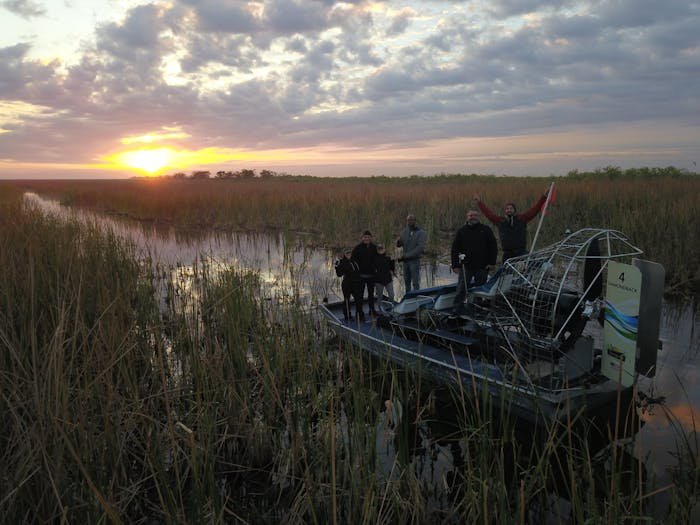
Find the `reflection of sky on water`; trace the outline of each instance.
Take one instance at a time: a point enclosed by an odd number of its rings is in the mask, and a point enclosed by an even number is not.
[[[171,228],[138,223],[134,224],[87,212],[76,212],[33,194],[27,194],[26,199],[46,211],[95,223],[133,241],[137,247],[159,265],[173,270],[177,276],[192,275],[194,266],[205,258],[210,267],[231,265],[258,271],[263,283],[263,293],[271,300],[289,301],[308,306],[316,304],[325,298],[332,300],[341,297],[340,282],[333,270],[333,262],[337,255],[328,251],[307,248],[302,238],[291,240],[280,234],[215,233],[192,235],[177,233]],[[685,433],[691,433],[700,423],[700,391],[697,387],[700,373],[698,359],[700,348],[700,321],[691,306],[681,307],[669,304],[664,307],[661,331],[663,349],[658,356],[657,374],[653,382],[654,394],[666,397],[665,408],[655,407],[645,418],[646,424],[637,437],[637,452],[640,457],[648,458],[647,467],[661,482],[668,479],[666,469],[677,462],[673,455],[676,451],[675,439],[678,432],[674,427],[680,425]],[[427,286],[455,282],[455,277],[446,263],[426,261],[422,268],[422,285]],[[401,264],[397,264],[397,277],[394,282],[397,297],[401,297],[404,292]],[[666,412],[672,414],[671,421]]]
[[[667,304],[664,309],[661,330],[663,348],[659,353],[657,363],[657,372],[654,384],[657,395],[665,396],[664,409],[655,406],[652,413],[646,417],[646,424],[638,436],[637,449],[640,457],[650,457],[646,467],[658,477],[660,486],[669,480],[667,469],[677,463],[676,453],[684,450],[684,446],[679,438],[679,429],[685,435],[690,437],[689,443],[696,447],[695,433],[700,427],[700,390],[697,385],[700,374],[698,355],[700,351],[700,320],[692,307],[682,308]],[[690,451],[697,455],[698,451]]]
[[[76,211],[65,207],[54,201],[44,199],[34,194],[25,194],[26,200],[39,206],[42,210],[64,217],[95,224],[133,242],[145,257],[149,257],[159,268],[171,268],[175,277],[183,279],[194,274],[194,268],[205,262],[209,268],[214,269],[230,266],[257,271],[260,276],[265,294],[274,299],[294,299],[303,304],[314,304],[322,297],[337,295],[340,289],[332,269],[331,256],[323,251],[309,249],[299,242],[287,243],[282,235],[216,232],[212,233],[187,235],[170,228],[164,228],[150,224],[132,223],[84,211]],[[187,282],[180,282],[178,286],[187,287]]]
[[[132,241],[142,252],[160,266],[176,268],[179,276],[191,275],[194,268],[204,257],[211,268],[229,265],[242,269],[251,269],[258,272],[262,282],[264,293],[271,299],[296,302],[306,306],[317,304],[324,298],[332,300],[342,297],[339,278],[335,276],[333,265],[336,254],[329,251],[309,248],[305,244],[303,238],[287,239],[283,234],[238,233],[220,232],[186,234],[170,228],[146,223],[128,222],[85,211],[76,211],[32,193],[26,193],[25,199],[46,211],[61,217],[70,217],[85,222],[94,223]],[[422,285],[429,286],[450,282],[455,279],[448,265],[434,262],[426,262],[422,269]],[[398,297],[403,295],[404,287],[400,264],[398,264],[395,288]]]

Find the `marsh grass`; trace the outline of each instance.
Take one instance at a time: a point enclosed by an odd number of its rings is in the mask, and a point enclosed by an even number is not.
[[[138,261],[133,246],[98,228],[48,217],[21,205],[19,191],[0,194],[0,354],[0,512],[7,523],[56,522],[201,523],[540,523],[563,498],[570,507],[560,522],[616,523],[643,518],[645,487],[640,473],[627,469],[614,448],[605,458],[606,468],[584,438],[587,427],[572,423],[521,435],[521,427],[508,417],[508,405],[492,406],[487,398],[471,401],[470,391],[456,390],[439,399],[419,370],[401,370],[385,362],[368,359],[361,349],[328,340],[325,329],[310,312],[292,302],[262,301],[259,275],[200,260],[189,273],[187,286],[176,285],[168,272]],[[690,496],[674,500],[674,515],[689,514]],[[446,432],[437,432],[431,424],[451,420]]]
[[[697,175],[679,173],[672,170],[640,171],[639,176],[622,176],[613,169],[602,173],[554,178],[515,178],[484,176],[443,175],[434,177],[322,179],[307,177],[286,177],[246,180],[175,180],[169,179],[105,181],[22,181],[21,186],[61,200],[64,204],[94,209],[137,220],[147,225],[172,225],[183,231],[282,231],[305,235],[308,245],[337,248],[355,244],[363,230],[370,229],[378,240],[393,246],[394,235],[403,227],[406,213],[414,212],[428,233],[428,254],[446,259],[454,231],[463,224],[474,193],[479,193],[486,204],[498,212],[506,201],[514,201],[521,212],[529,208],[554,180],[557,187],[556,200],[552,203],[537,244],[542,246],[559,239],[565,231],[588,227],[603,227],[621,230],[646,252],[644,256],[665,266],[669,292],[697,294],[700,289],[700,243],[696,242],[700,228],[700,219],[696,211],[700,206],[700,186]],[[537,225],[533,222],[528,232],[533,236]]]

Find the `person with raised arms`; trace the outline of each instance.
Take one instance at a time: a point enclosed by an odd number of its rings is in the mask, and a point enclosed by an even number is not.
[[[481,199],[478,193],[475,193],[473,198],[481,212],[498,228],[500,241],[503,254],[502,263],[507,260],[527,253],[527,223],[533,219],[542,208],[547,198],[547,193],[543,194],[531,208],[522,213],[518,214],[515,204],[511,202],[506,203],[504,207],[504,214],[499,216],[489,208]]]

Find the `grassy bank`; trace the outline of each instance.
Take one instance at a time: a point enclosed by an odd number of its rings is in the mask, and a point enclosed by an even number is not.
[[[0,513],[8,523],[60,522],[109,523],[538,523],[551,513],[551,502],[566,496],[575,522],[614,524],[643,519],[648,495],[642,474],[614,453],[604,466],[572,425],[553,428],[532,446],[531,434],[521,439],[509,421],[483,407],[476,411],[458,391],[451,394],[452,426],[440,435],[440,447],[428,421],[441,418],[433,389],[415,376],[365,359],[360,351],[325,342],[325,333],[308,312],[293,306],[262,304],[257,275],[197,264],[188,287],[176,287],[168,270],[138,261],[134,248],[98,228],[47,218],[20,206],[20,191],[0,193],[0,359]],[[692,487],[670,505],[669,520],[689,515],[695,502]],[[435,463],[424,449],[445,454],[445,476],[429,477]],[[162,302],[156,299],[155,288],[167,290]]]
[[[154,224],[165,224],[192,231],[286,231],[303,233],[310,244],[335,248],[355,244],[362,230],[370,229],[378,240],[390,243],[403,226],[406,214],[413,211],[428,234],[428,252],[437,257],[446,257],[453,234],[464,221],[466,209],[472,205],[472,196],[477,191],[486,204],[498,212],[506,201],[514,201],[520,210],[526,210],[547,188],[551,179],[466,176],[439,176],[427,178],[324,179],[297,177],[243,180],[175,180],[169,179],[114,181],[22,181],[22,186],[58,199],[67,204],[100,210]],[[667,273],[667,291],[673,293],[700,294],[700,244],[697,240],[700,229],[700,218],[696,212],[700,204],[700,185],[694,176],[611,177],[574,175],[556,179],[557,196],[545,221],[538,242],[540,246],[558,239],[564,231],[587,227],[607,227],[621,230],[645,251],[645,256],[664,265]],[[537,224],[533,221],[529,233],[533,237]]]

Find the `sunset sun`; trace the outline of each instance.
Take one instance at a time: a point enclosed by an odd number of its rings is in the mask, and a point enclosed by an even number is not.
[[[128,168],[137,169],[152,175],[166,167],[175,158],[175,151],[169,148],[162,147],[160,148],[134,150],[117,154],[111,159],[116,163]]]

